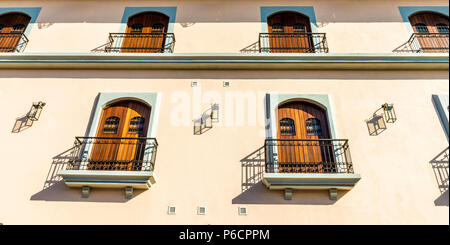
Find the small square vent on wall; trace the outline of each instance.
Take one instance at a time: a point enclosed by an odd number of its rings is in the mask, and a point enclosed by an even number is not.
[[[199,206],[197,209],[197,214],[200,215],[205,215],[206,213],[206,207],[202,206]]]
[[[238,209],[239,215],[247,215],[247,208],[245,207],[239,207]]]
[[[168,214],[172,215],[175,214],[176,214],[176,207],[174,206],[169,206],[168,209]]]

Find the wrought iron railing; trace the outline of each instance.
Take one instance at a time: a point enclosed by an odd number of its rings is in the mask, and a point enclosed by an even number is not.
[[[328,47],[325,33],[260,33],[259,38],[259,52],[262,53],[328,53],[329,50]]]
[[[266,139],[265,144],[265,172],[270,173],[353,173],[353,167],[349,147],[348,140],[344,139]]]
[[[105,52],[112,52],[135,53],[173,53],[175,42],[175,37],[173,33],[110,33],[109,37],[109,41],[105,47]]]
[[[24,49],[28,42],[28,38],[22,33],[0,33],[0,52],[22,52]]]
[[[407,42],[403,44],[397,48],[393,50],[393,52],[402,53],[449,53],[449,32],[446,33],[413,33]]]
[[[155,138],[147,138],[143,137],[133,138],[105,137],[76,137],[73,149],[71,153],[69,164],[67,168],[69,170],[100,170],[133,171],[153,171],[155,163],[157,148],[158,144]]]

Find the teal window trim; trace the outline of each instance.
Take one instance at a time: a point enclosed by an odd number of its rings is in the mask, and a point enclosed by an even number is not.
[[[266,111],[266,138],[271,139],[277,139],[277,126],[278,128],[277,112],[278,106],[282,103],[286,101],[292,100],[305,101],[321,105],[326,111],[328,121],[328,125],[330,130],[330,135],[333,140],[338,138],[335,128],[335,122],[332,109],[332,101],[329,94],[290,94],[268,93],[266,96]]]
[[[104,107],[114,102],[127,99],[136,100],[145,103],[151,107],[150,119],[147,133],[147,137],[152,138],[156,138],[156,132],[157,124],[159,116],[160,106],[162,94],[160,93],[99,93],[97,100],[94,105],[93,116],[90,125],[88,125],[87,133],[86,137],[95,137],[102,112]]]
[[[442,94],[438,95],[432,95],[433,104],[434,104],[436,110],[442,126],[446,134],[447,138],[448,141],[449,139],[449,135],[450,131],[449,126],[449,109],[448,111],[449,103],[449,95],[447,94]]]
[[[40,12],[42,8],[40,7],[20,7],[16,8],[0,8],[0,15],[1,15],[13,12],[17,12],[24,13],[30,16],[31,17],[30,22],[25,30],[24,34],[28,37],[32,29],[35,24]]]
[[[310,103],[319,105],[325,109],[328,121],[328,125],[330,132],[330,139],[338,139],[335,129],[335,122],[332,110],[332,101],[328,94],[290,94],[268,93],[266,96],[265,104],[266,108],[265,113],[266,111],[266,139],[277,139],[278,125],[279,120],[277,111],[280,104],[285,102],[294,100],[310,102]],[[278,167],[277,160],[278,158],[277,147],[273,147],[273,148],[269,150],[274,158],[273,160],[274,164],[270,167],[277,171]]]
[[[413,35],[414,31],[409,21],[409,16],[417,12],[427,11],[436,12],[444,15],[449,16],[449,6],[399,6],[398,8],[403,22],[407,30],[409,35]]]

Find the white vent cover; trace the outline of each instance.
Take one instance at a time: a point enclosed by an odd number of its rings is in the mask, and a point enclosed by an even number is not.
[[[247,208],[245,207],[238,207],[238,211],[239,215],[247,215]]]
[[[206,213],[206,207],[204,206],[199,206],[197,209],[197,214],[200,215],[205,215]]]
[[[176,214],[176,207],[174,206],[168,206],[168,214],[172,215],[175,214]]]

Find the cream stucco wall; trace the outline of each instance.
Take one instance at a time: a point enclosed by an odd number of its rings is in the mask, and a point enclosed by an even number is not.
[[[119,32],[121,21],[125,7],[155,7],[168,6],[177,7],[176,18],[174,28],[176,38],[175,53],[237,53],[258,41],[258,36],[262,29],[260,10],[260,6],[313,6],[318,26],[317,32],[325,32],[331,53],[388,53],[408,40],[410,36],[407,25],[404,24],[398,6],[448,6],[448,1],[437,0],[431,1],[404,1],[400,0],[390,1],[379,0],[367,1],[346,0],[342,1],[329,0],[281,1],[253,0],[239,1],[235,0],[221,1],[200,1],[196,0],[182,1],[119,1],[115,0],[107,1],[52,1],[0,1],[0,8],[15,7],[42,7],[41,11],[28,37],[30,41],[24,52],[87,52],[106,44],[109,32]]]
[[[274,71],[56,71],[1,70],[0,75],[0,100],[3,110],[0,122],[1,155],[0,168],[0,222],[6,224],[449,224],[449,209],[440,190],[430,161],[448,147],[448,141],[432,102],[431,94],[448,94],[449,90],[447,71]],[[202,93],[215,92],[223,98],[221,112],[229,110],[224,102],[228,92],[271,93],[326,94],[330,96],[337,138],[349,139],[355,172],[361,174],[362,180],[351,191],[339,193],[338,201],[330,201],[326,191],[295,191],[291,201],[283,200],[283,192],[266,190],[258,178],[241,167],[264,143],[264,125],[251,125],[246,121],[241,125],[214,125],[212,129],[201,135],[193,135],[193,124],[175,126],[171,117],[179,104],[171,102],[177,92],[188,94],[188,108],[192,116],[194,92],[190,81],[199,81]],[[101,92],[160,92],[162,96],[156,136],[159,143],[155,169],[158,181],[149,191],[136,191],[132,200],[125,199],[123,190],[105,190],[93,189],[88,199],[82,198],[80,189],[70,189],[61,182],[53,179],[56,158],[72,147],[75,136],[83,136],[86,132],[96,96]],[[393,103],[399,119],[378,136],[369,136],[365,121],[384,102]],[[18,133],[11,132],[16,120],[27,112],[32,102],[41,100],[46,102],[41,118],[30,127]],[[197,216],[196,207],[202,205],[207,206],[207,215]],[[260,113],[264,111],[264,99],[256,97],[255,102]],[[167,205],[177,205],[177,215],[167,215]],[[247,206],[249,215],[238,216],[238,206]],[[231,81],[231,87],[223,87],[222,81]],[[210,104],[208,100],[201,104],[202,110]],[[247,175],[256,178],[253,185]],[[265,115],[257,113],[259,119]],[[222,115],[222,122],[228,119]],[[245,182],[251,185],[244,188]]]

